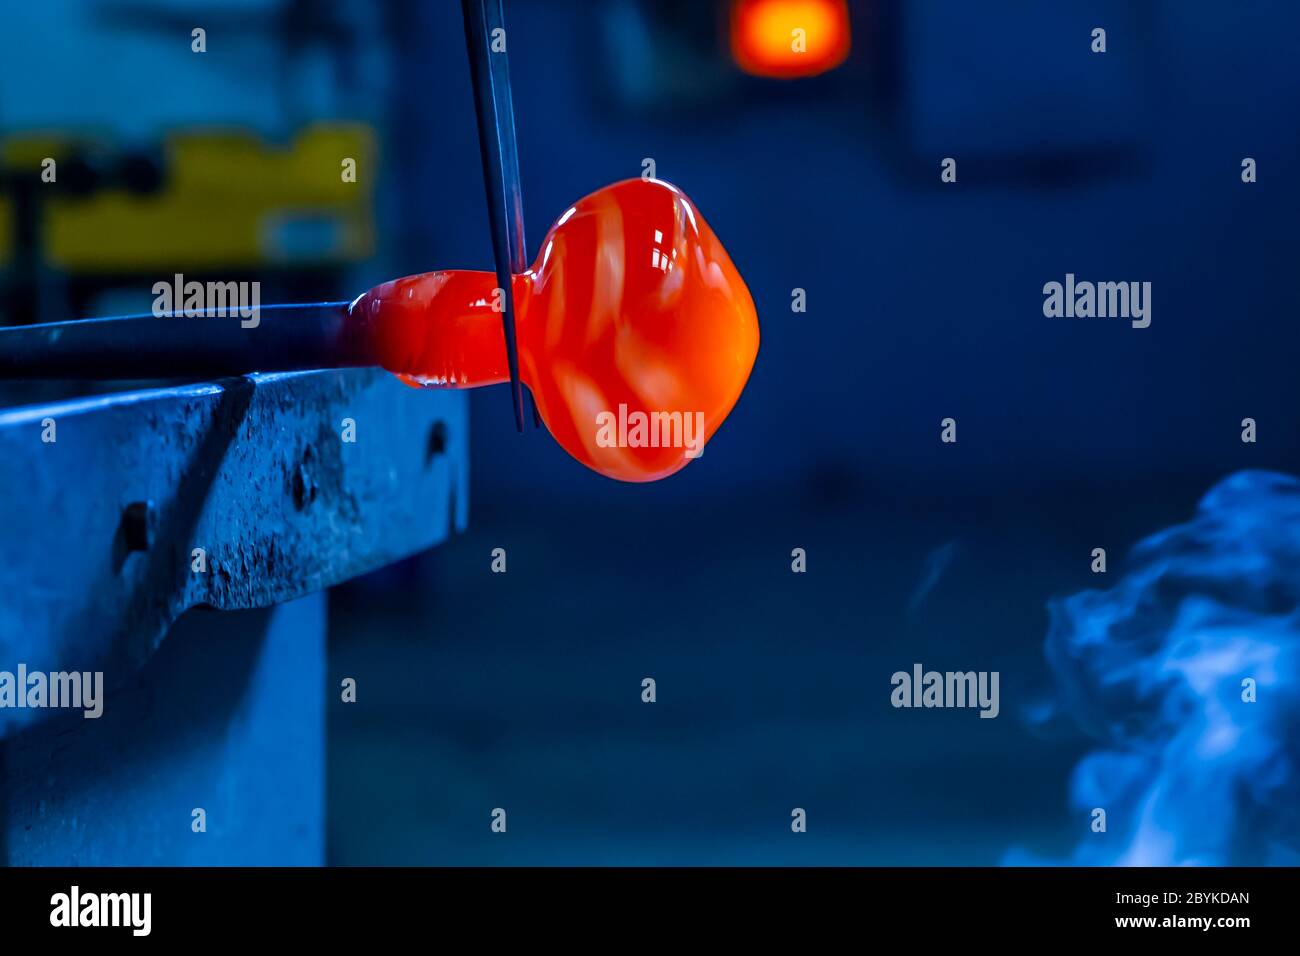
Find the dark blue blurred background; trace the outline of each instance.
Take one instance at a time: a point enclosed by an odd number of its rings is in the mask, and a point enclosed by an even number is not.
[[[729,64],[723,4],[506,0],[506,13],[530,251],[568,203],[606,183],[640,174],[644,158],[691,196],[729,250],[757,302],[763,340],[749,387],[703,457],[669,481],[624,486],[584,470],[541,431],[516,435],[505,390],[473,395],[471,530],[441,549],[338,590],[331,596],[330,682],[356,677],[359,703],[330,705],[328,858],[334,863],[998,863],[1013,846],[1060,858],[1087,834],[1087,819],[1067,806],[1069,771],[1093,745],[1066,724],[1037,727],[1025,715],[1052,690],[1042,652],[1049,598],[1095,586],[1090,551],[1105,546],[1118,577],[1123,553],[1139,538],[1187,518],[1212,483],[1245,467],[1299,472],[1296,281],[1300,80],[1293,49],[1300,9],[1294,2],[852,2],[853,54],[836,72],[796,82],[747,78]],[[350,288],[428,268],[490,268],[491,255],[459,4],[394,1],[324,4],[361,42],[347,81],[318,82],[306,55],[295,109],[372,123],[378,140],[376,253],[328,281]],[[282,60],[273,41],[249,40],[218,95],[179,74],[153,105],[160,127],[191,118],[278,129],[288,122],[258,94]],[[1002,715],[892,709],[889,675],[916,662],[941,670],[1000,670]],[[1152,282],[1152,323],[1043,317],[1043,285],[1070,272],[1082,279]],[[0,93],[5,125],[22,127],[23,104]],[[508,835],[488,831],[492,807],[509,811]],[[940,443],[940,419],[958,420],[958,443]],[[808,810],[808,833],[790,833],[791,808]],[[490,573],[491,549],[507,549],[508,573]],[[807,549],[808,573],[790,573],[791,549]],[[958,182],[939,182],[944,157],[958,160]],[[1258,160],[1258,183],[1241,182],[1242,158]],[[1258,420],[1259,442],[1239,440],[1246,416]],[[641,703],[642,678],[657,680],[658,702]],[[1107,29],[1107,53],[1089,51],[1096,26]],[[807,313],[791,312],[792,289],[806,289]],[[201,24],[205,6],[170,5]],[[280,4],[232,4],[252,17]]]
[[[1103,545],[1116,561],[1137,538],[1186,517],[1214,480],[1243,467],[1298,468],[1295,275],[1300,76],[1289,51],[1300,9],[1285,3],[855,4],[852,60],[830,76],[786,83],[696,72],[694,95],[620,101],[609,65],[643,42],[627,24],[673,25],[637,4],[513,3],[507,6],[529,235],[536,241],[558,211],[599,183],[638,174],[643,157],[695,199],[748,279],[764,337],[750,386],[704,457],[669,482],[622,486],[585,471],[542,435],[514,435],[505,394],[474,396],[472,532],[410,570],[418,612],[378,584],[343,595],[334,607],[354,629],[334,646],[333,672],[369,676],[364,715],[334,707],[331,852],[338,862],[997,863],[1012,845],[1058,856],[1085,835],[1087,819],[1066,808],[1068,770],[1088,744],[1075,735],[1030,730],[1021,715],[1050,685],[1041,656],[1048,597],[1095,585],[1088,555]],[[403,268],[490,262],[469,95],[454,9],[413,9],[401,111],[440,121],[406,126],[392,145],[415,190],[402,206]],[[1003,716],[891,709],[889,675],[918,661],[940,668],[1001,669]],[[1152,281],[1153,324],[1043,318],[1042,285],[1065,276]],[[952,556],[931,592],[907,611],[933,551]],[[510,811],[510,839],[493,837],[485,813],[498,805]],[[792,806],[809,810],[809,833],[795,838],[787,825]],[[951,414],[960,424],[956,446],[939,443],[939,420]],[[489,574],[491,548],[507,548],[509,573]],[[1239,421],[1258,419],[1261,442],[1242,444]],[[1108,28],[1108,53],[1090,53],[1090,29]],[[791,548],[808,549],[809,573],[790,573]],[[940,184],[939,162],[958,158],[958,183]],[[658,680],[658,703],[639,702],[641,677]],[[1258,159],[1259,183],[1241,183],[1245,156]],[[807,290],[808,313],[791,313],[792,288]]]

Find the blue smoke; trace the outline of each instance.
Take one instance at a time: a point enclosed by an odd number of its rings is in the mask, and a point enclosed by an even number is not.
[[[932,550],[925,558],[921,579],[910,597],[907,609],[909,615],[915,613],[933,590],[956,556],[960,546],[956,540],[952,540]]]
[[[1079,762],[1072,775],[1069,797],[1085,834],[1068,862],[1086,865],[1203,865],[1294,864],[1300,861],[1300,544],[1300,480],[1278,473],[1247,471],[1229,477],[1208,491],[1191,521],[1157,533],[1137,545],[1118,584],[1106,591],[1089,590],[1051,602],[1046,656],[1057,685],[1057,706],[1102,746]],[[1087,832],[1092,808],[1106,810],[1107,833]],[[1255,681],[1257,702],[1244,702],[1246,679]],[[1031,862],[1020,853],[1012,853],[1007,863]]]

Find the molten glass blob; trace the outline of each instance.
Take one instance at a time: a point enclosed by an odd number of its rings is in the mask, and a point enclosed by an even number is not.
[[[635,179],[608,186],[578,201],[557,220],[543,241],[539,257],[530,271],[513,278],[520,371],[551,434],[575,459],[610,478],[649,482],[675,473],[699,453],[736,403],[758,354],[759,330],[754,306],[746,286],[718,239],[686,195],[663,181]],[[402,278],[373,288],[351,304],[351,319],[361,327],[382,366],[421,387],[473,387],[509,381],[501,315],[504,300],[493,272],[443,271]]]
[[[850,49],[850,22],[846,0],[733,0],[730,32],[732,53],[737,65],[747,72],[755,75],[778,78],[796,78],[816,75],[837,67],[846,59]]]

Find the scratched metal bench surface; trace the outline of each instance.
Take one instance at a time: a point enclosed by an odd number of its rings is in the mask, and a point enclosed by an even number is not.
[[[185,609],[198,606],[232,610],[276,606],[429,548],[466,526],[468,514],[468,409],[463,393],[411,389],[379,370],[355,369],[252,375],[215,383],[145,390],[0,411],[0,671],[21,662],[31,671],[104,671],[108,684],[144,664]],[[41,716],[30,710],[0,708],[0,736]]]

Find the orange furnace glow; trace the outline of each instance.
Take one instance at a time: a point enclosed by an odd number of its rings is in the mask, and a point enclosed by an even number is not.
[[[813,76],[837,67],[846,59],[850,48],[851,34],[846,0],[734,0],[731,15],[731,50],[736,63],[746,72],[764,77],[793,78]]]

